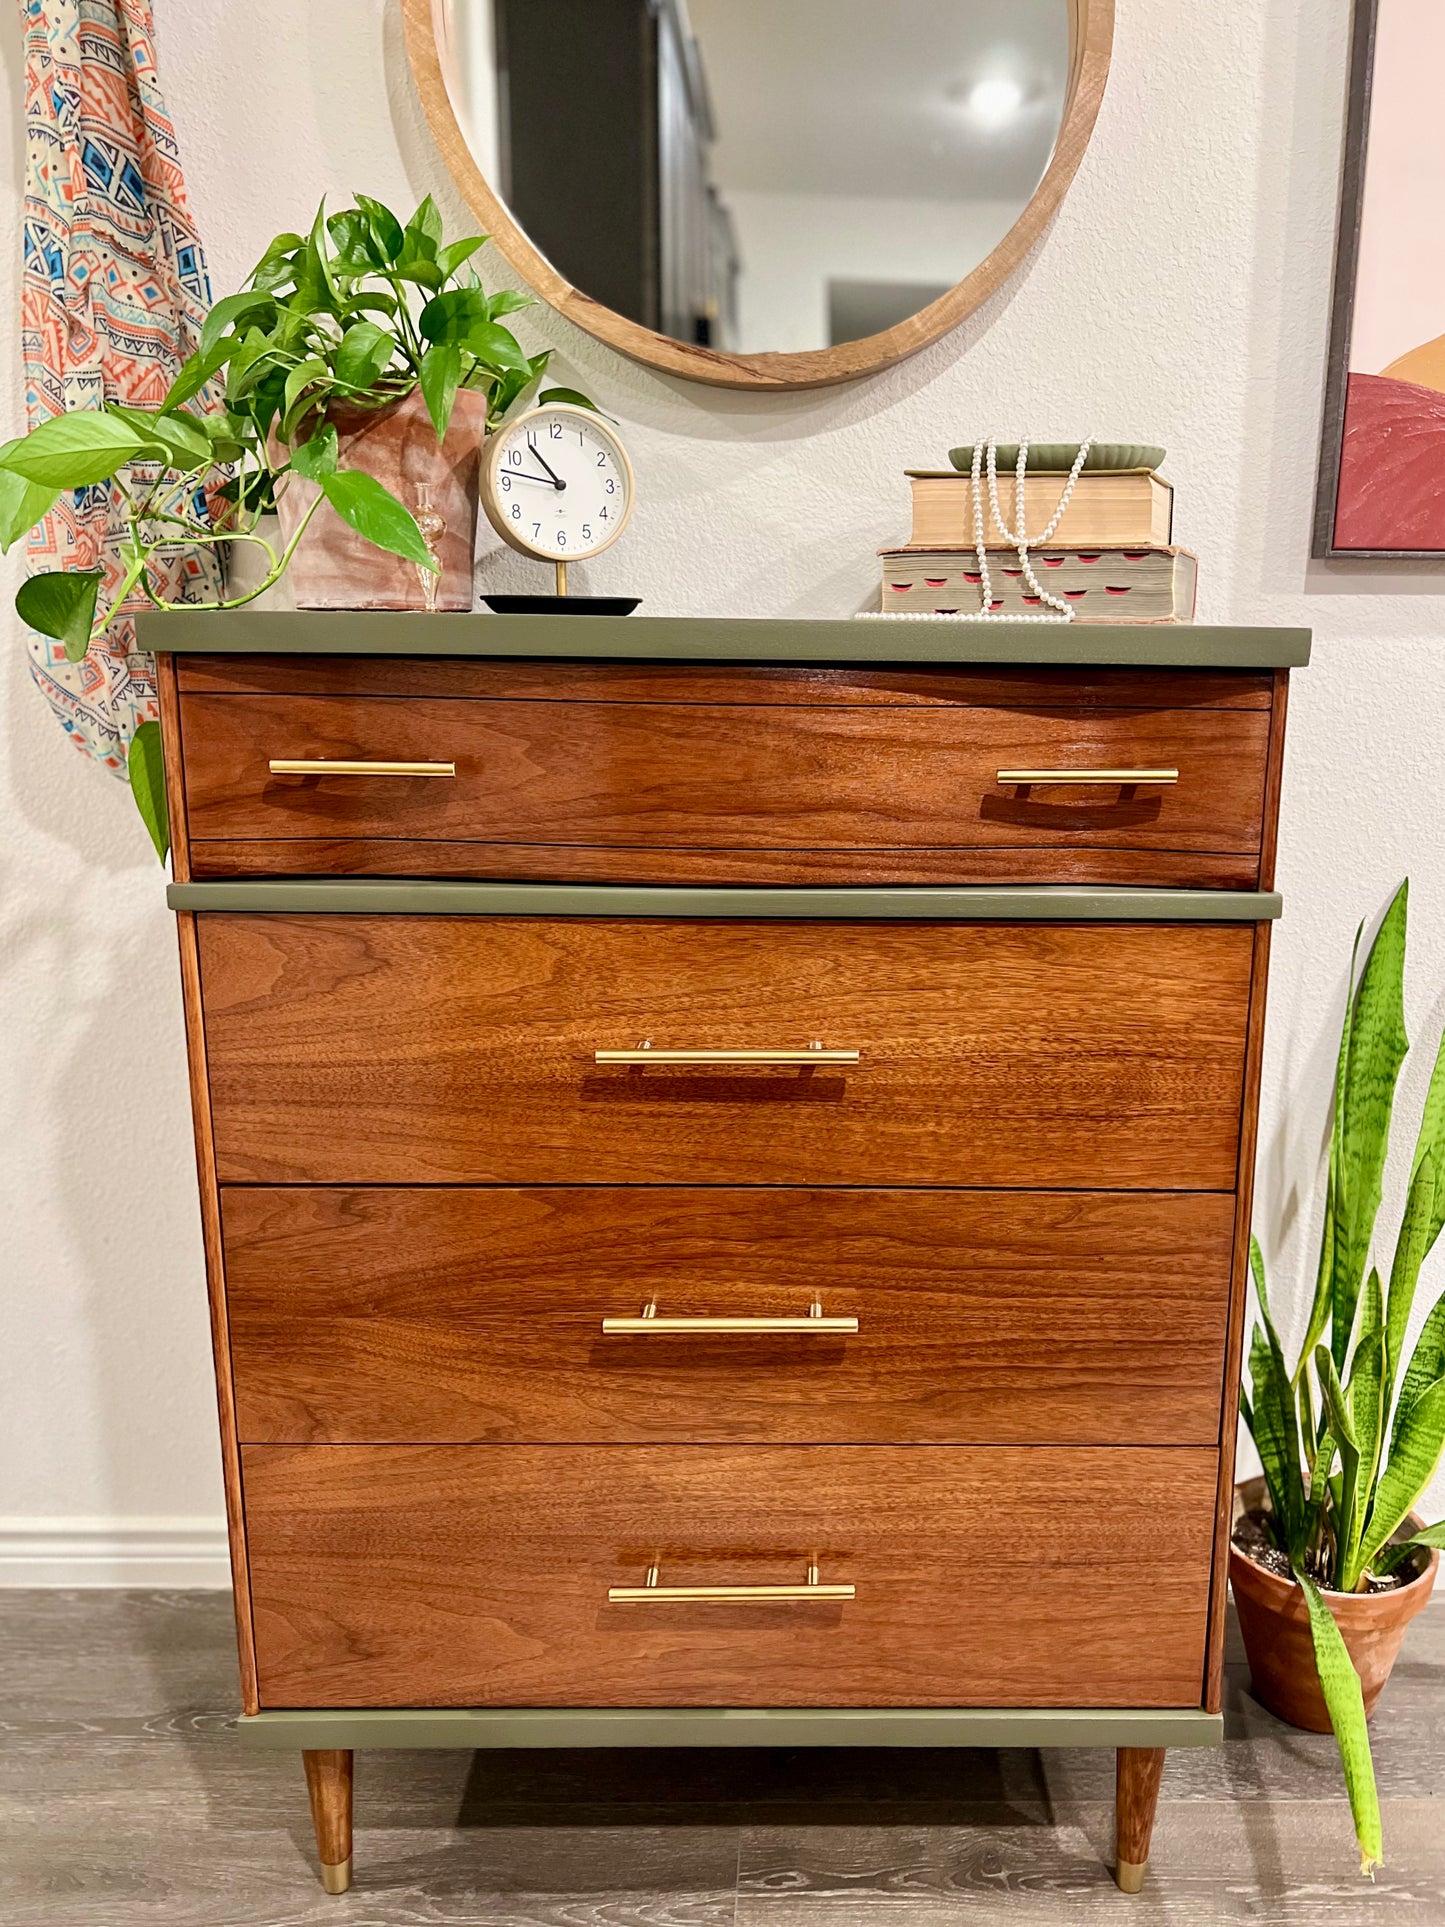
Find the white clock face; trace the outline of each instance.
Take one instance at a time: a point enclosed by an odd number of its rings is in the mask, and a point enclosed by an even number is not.
[[[632,475],[620,443],[598,418],[579,408],[554,405],[531,412],[500,431],[489,448],[484,492],[487,514],[511,545],[547,560],[562,561],[589,557],[609,545],[620,534],[632,505]]]

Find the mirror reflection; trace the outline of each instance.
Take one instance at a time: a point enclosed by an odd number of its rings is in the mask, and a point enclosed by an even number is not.
[[[1047,165],[1062,121],[1070,62],[1069,0],[582,0],[435,0],[451,104],[483,175],[535,247],[581,292],[630,319],[684,342],[740,354],[813,351],[877,333],[924,309],[986,258],[1026,207]]]

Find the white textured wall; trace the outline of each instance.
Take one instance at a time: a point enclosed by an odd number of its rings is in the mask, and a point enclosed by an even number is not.
[[[1422,1037],[1445,1021],[1445,880],[1439,810],[1445,779],[1441,689],[1445,572],[1423,568],[1310,564],[1307,551],[1331,270],[1347,9],[1280,0],[1265,8],[1202,0],[1186,8],[1120,0],[1116,64],[1096,137],[1062,213],[1023,274],[957,333],[901,369],[850,389],[760,400],[674,383],[634,367],[544,315],[533,327],[626,425],[643,493],[630,537],[589,571],[592,587],[639,590],[653,612],[832,615],[863,607],[874,578],[873,552],[904,513],[899,472],[979,430],[1156,439],[1168,446],[1182,538],[1201,553],[1203,619],[1313,625],[1316,662],[1295,681],[1280,869],[1288,910],[1277,936],[1265,1076],[1259,1222],[1282,1296],[1306,1292],[1319,1202],[1316,1163],[1350,933],[1408,869],[1415,884],[1409,1027]],[[28,684],[8,600],[15,558],[6,567],[0,828],[0,1077],[3,1081],[4,1331],[0,1338],[0,1512],[24,1519],[212,1516],[219,1501],[173,940],[145,837],[117,783],[76,756]],[[162,63],[219,292],[231,288],[274,229],[356,186],[402,203],[431,187],[456,223],[463,218],[418,115],[393,8],[378,0],[266,0],[206,7],[159,0]],[[16,118],[7,115],[5,233],[0,239],[0,431],[18,428]],[[0,16],[8,100],[17,99],[15,14]],[[1404,1086],[1412,1112],[1424,1090],[1423,1062]]]

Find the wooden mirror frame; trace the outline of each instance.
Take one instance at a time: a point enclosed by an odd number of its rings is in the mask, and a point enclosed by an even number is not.
[[[674,340],[623,316],[574,287],[533,244],[486,181],[461,131],[447,83],[448,52],[440,16],[441,0],[402,0],[406,44],[420,98],[437,145],[466,201],[510,264],[535,292],[570,321],[631,358],[665,372],[709,384],[752,391],[784,391],[837,384],[887,369],[933,343],[964,320],[1007,280],[1048,225],[1074,177],[1093,130],[1105,88],[1112,52],[1115,0],[1069,0],[1070,70],[1061,125],[1050,162],[1029,203],[993,251],[950,291],[908,319],[879,334],[818,351],[734,355]]]

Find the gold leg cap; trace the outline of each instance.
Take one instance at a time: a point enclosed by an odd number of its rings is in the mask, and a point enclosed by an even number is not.
[[[1120,1860],[1116,1865],[1115,1876],[1118,1887],[1125,1894],[1137,1894],[1142,1890],[1147,1866],[1147,1862],[1136,1863]]]
[[[352,1884],[352,1859],[349,1855],[345,1861],[332,1865],[322,1864],[320,1869],[323,1888],[328,1894],[338,1894],[346,1892]]]

